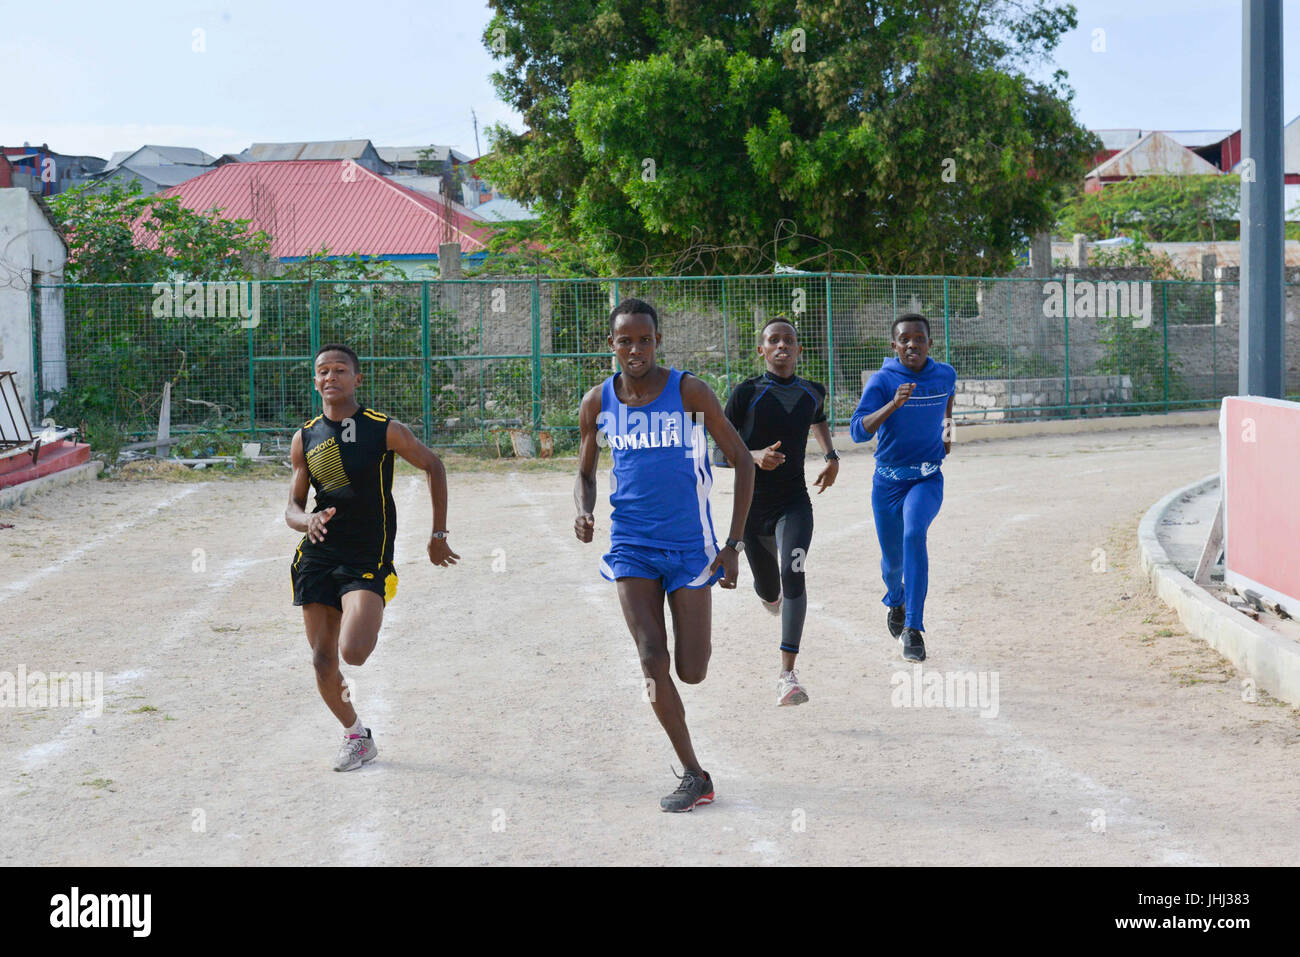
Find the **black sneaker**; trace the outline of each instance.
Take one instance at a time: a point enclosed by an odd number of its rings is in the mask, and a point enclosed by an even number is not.
[[[710,776],[705,771],[701,777],[687,771],[679,777],[680,784],[673,793],[661,799],[661,810],[668,812],[684,812],[693,810],[697,805],[710,804],[714,799],[714,787]]]
[[[890,606],[887,615],[887,626],[892,637],[899,638],[905,626],[905,605]]]
[[[913,628],[905,628],[899,637],[902,648],[902,653],[905,660],[920,662],[925,660],[926,654],[922,633]]]

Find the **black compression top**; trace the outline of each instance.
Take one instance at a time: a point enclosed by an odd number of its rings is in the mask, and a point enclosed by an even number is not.
[[[305,535],[299,547],[302,553],[316,560],[333,561],[344,565],[381,567],[392,560],[396,529],[395,505],[392,495],[394,453],[388,449],[386,436],[389,417],[361,406],[353,416],[337,422],[320,414],[302,427],[302,446],[315,496],[314,513],[333,506],[337,510],[326,526],[326,537],[322,543],[311,543]]]
[[[827,421],[824,407],[826,386],[796,376],[780,378],[769,371],[744,381],[732,390],[724,411],[750,450],[759,450],[780,441],[779,451],[785,455],[785,461],[774,470],[757,469],[755,478],[753,505],[762,506],[786,503],[800,496],[807,497],[807,487],[804,473],[805,449],[811,425]]]

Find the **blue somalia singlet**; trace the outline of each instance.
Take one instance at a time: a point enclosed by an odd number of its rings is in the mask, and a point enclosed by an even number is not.
[[[648,405],[629,407],[618,399],[614,384],[618,373],[603,381],[597,430],[606,436],[613,458],[610,501],[613,508],[611,523],[611,546],[623,543],[665,549],[704,549],[711,561],[717,552],[708,499],[712,484],[704,426],[685,410],[681,394],[683,372],[672,367],[662,393]]]

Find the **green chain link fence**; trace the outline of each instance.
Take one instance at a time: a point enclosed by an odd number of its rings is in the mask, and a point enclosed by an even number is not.
[[[955,365],[960,379],[954,413],[960,422],[1132,413],[1212,406],[1237,389],[1238,283],[1150,281],[1116,269],[1100,278],[1085,280],[796,274],[762,276],[353,282],[347,281],[37,286],[31,296],[38,416],[67,424],[104,423],[126,437],[150,436],[156,428],[164,384],[171,382],[172,433],[204,435],[219,431],[247,438],[285,437],[321,407],[311,381],[311,358],[322,343],[347,342],[362,358],[361,401],[405,421],[428,444],[445,447],[494,446],[503,430],[549,431],[560,454],[575,448],[579,398],[612,370],[606,337],[611,304],[632,295],[650,301],[661,316],[662,360],[701,375],[724,400],[730,387],[761,370],[755,331],[777,316],[796,323],[803,349],[799,373],[829,386],[833,424],[846,426],[868,376],[888,355],[892,318],[913,310],[931,318],[934,357]],[[1295,324],[1288,324],[1289,354],[1297,355]],[[1291,284],[1287,302],[1300,302],[1300,287]],[[1300,392],[1294,372],[1287,391]]]

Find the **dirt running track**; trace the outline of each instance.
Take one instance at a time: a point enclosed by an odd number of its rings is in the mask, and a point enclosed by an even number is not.
[[[596,543],[584,547],[572,537],[571,471],[455,471],[451,478],[452,543],[464,560],[455,570],[432,568],[423,557],[429,505],[415,475],[397,475],[399,588],[372,659],[352,675],[360,712],[378,736],[380,760],[353,774],[329,771],[341,731],[317,696],[299,614],[291,605],[287,565],[297,537],[281,522],[288,480],[104,481],[58,489],[0,517],[16,526],[0,532],[0,671],[103,671],[107,686],[102,717],[68,709],[0,708],[0,863],[7,864],[926,864],[1295,864],[1300,843],[1300,713],[1267,699],[1244,702],[1239,674],[1181,628],[1142,582],[1133,543],[1139,517],[1159,496],[1216,468],[1215,429],[1177,428],[958,445],[945,469],[947,501],[932,529],[926,671],[998,673],[997,716],[968,707],[894,707],[895,675],[911,676],[884,628],[877,548],[868,505],[871,459],[846,454],[838,486],[814,500],[817,525],[807,566],[810,603],[800,668],[812,701],[796,709],[775,707],[778,630],[756,601],[747,567],[735,592],[714,591],[714,652],[708,680],[682,691],[699,755],[718,783],[718,803],[687,815],[662,815],[656,801],[671,788],[672,752],[642,695],[636,658],[613,592],[596,569],[608,532],[607,475],[602,472]],[[730,512],[731,472],[719,471],[712,504],[721,528]]]

